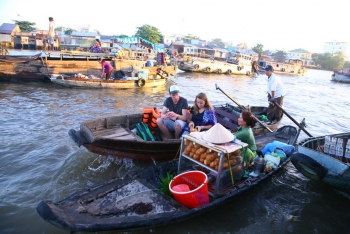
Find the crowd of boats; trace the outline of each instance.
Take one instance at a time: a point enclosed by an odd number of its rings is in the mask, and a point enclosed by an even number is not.
[[[120,230],[153,227],[183,220],[210,210],[233,198],[270,177],[290,162],[306,177],[323,182],[343,191],[350,192],[350,133],[346,133],[315,137],[306,130],[305,120],[298,124],[280,105],[275,104],[296,126],[287,125],[279,128],[280,121],[272,123],[265,119],[267,107],[255,106],[246,107],[229,97],[234,104],[225,103],[214,107],[218,124],[231,131],[238,127],[238,119],[242,110],[249,109],[259,121],[253,130],[259,153],[269,151],[258,158],[250,165],[245,161],[246,144],[237,140],[218,144],[206,141],[200,133],[192,133],[179,139],[171,140],[165,139],[157,128],[152,128],[157,139],[149,141],[142,138],[134,131],[138,124],[144,121],[144,113],[108,117],[82,122],[78,131],[71,129],[68,134],[79,146],[83,146],[92,152],[97,154],[159,162],[152,166],[136,171],[132,171],[119,178],[113,178],[101,184],[95,185],[74,194],[60,201],[41,201],[36,210],[42,218],[56,226],[72,232],[85,231]],[[152,87],[163,85],[180,69],[184,71],[223,74],[242,74],[250,76],[269,65],[273,66],[275,72],[301,75],[307,70],[295,61],[280,63],[265,61],[253,61],[250,55],[238,52],[229,54],[224,58],[204,57],[200,54],[192,55],[172,56],[165,52],[158,52],[155,58],[148,55],[134,58],[113,54],[78,52],[63,52],[59,53],[40,53],[33,56],[0,56],[0,81],[45,81],[67,86],[101,88],[131,88]],[[172,190],[171,182],[165,186],[174,193],[164,190],[163,180],[170,175],[178,177],[190,172],[197,172],[205,175],[206,181],[196,182],[198,178],[186,178],[191,190],[175,194],[195,199],[197,205],[193,207],[179,200]],[[189,155],[189,146],[201,152],[206,152],[217,159],[214,167]],[[100,78],[101,70],[99,58],[107,59],[115,70],[111,79],[105,80]],[[310,137],[298,143],[298,137],[302,130]],[[334,78],[341,76],[349,77],[348,71],[333,74]],[[207,188],[205,196],[196,192],[203,187]],[[229,165],[230,160],[234,160],[235,164]],[[284,147],[292,150],[286,151]]]
[[[30,56],[4,55],[0,55],[0,81],[13,81],[17,82],[38,81],[51,82],[70,87],[109,88],[123,88],[152,87],[163,85],[169,77],[176,75],[177,69],[188,72],[196,72],[235,75],[246,75],[251,76],[260,72],[268,65],[272,65],[276,73],[292,75],[302,75],[308,70],[297,60],[292,60],[281,63],[264,60],[254,61],[251,55],[239,52],[239,51],[226,53],[225,58],[213,55],[209,56],[201,53],[193,54],[182,53],[175,56],[168,51],[158,52],[152,49],[140,51],[133,51],[121,49],[118,51],[112,51],[108,53],[95,53],[79,51],[67,51],[40,53]],[[100,75],[101,71],[101,65],[97,62],[101,57],[112,64],[114,71],[110,79],[108,80],[101,79]]]
[[[306,129],[305,119],[299,123],[281,107],[276,104],[282,111],[297,126],[287,125],[279,128],[279,122],[272,123],[263,118],[266,114],[267,107],[252,106],[248,107],[243,106],[216,87],[229,97],[234,104],[225,103],[214,107],[217,123],[213,128],[218,125],[230,130],[237,129],[239,115],[244,110],[249,109],[259,121],[253,130],[258,151],[262,157],[257,156],[252,164],[246,163],[245,153],[248,145],[236,139],[225,143],[214,143],[205,139],[203,132],[193,132],[176,140],[165,139],[157,128],[152,128],[156,136],[155,140],[145,140],[135,130],[140,122],[151,123],[146,119],[153,119],[152,115],[158,116],[159,112],[154,108],[144,108],[145,112],[128,115],[120,115],[91,120],[81,123],[79,131],[72,129],[68,133],[78,146],[83,146],[94,153],[132,159],[154,161],[154,165],[140,170],[127,172],[124,176],[112,179],[77,192],[61,201],[41,201],[37,207],[37,211],[42,218],[56,226],[72,232],[82,231],[121,230],[148,228],[180,221],[208,211],[221,205],[245,191],[259,185],[263,181],[269,178],[290,162],[305,176],[311,179],[323,182],[343,191],[350,192],[350,133],[313,137]],[[310,137],[298,143],[298,138],[302,130]],[[175,185],[188,186],[189,190],[176,192]],[[216,161],[208,162],[208,157],[216,157]],[[207,155],[203,161],[198,159],[202,154]],[[204,174],[206,180],[198,180]],[[199,151],[198,157],[194,156]]]

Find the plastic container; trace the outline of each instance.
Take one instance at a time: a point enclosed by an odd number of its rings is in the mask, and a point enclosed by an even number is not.
[[[150,72],[149,69],[140,69],[138,72],[138,78],[142,78],[146,80],[147,80]]]
[[[280,164],[280,158],[278,157],[273,156],[268,154],[267,153],[264,157],[265,160],[268,161],[272,162],[273,163],[277,166]]]
[[[203,172],[199,171],[188,171],[177,176],[173,178],[169,185],[169,189],[172,194],[177,201],[185,206],[190,209],[202,206],[209,203],[208,187],[207,182],[208,184],[208,179],[207,175]],[[173,187],[180,184],[185,184],[189,186],[190,190],[189,192],[179,192],[172,190]]]

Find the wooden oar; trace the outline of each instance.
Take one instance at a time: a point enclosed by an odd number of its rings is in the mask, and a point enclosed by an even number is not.
[[[277,103],[275,101],[273,104],[275,105],[285,114],[301,129],[310,137],[313,137],[306,129],[293,118]]]
[[[236,104],[243,110],[247,109],[246,108],[238,103],[238,102],[231,97],[225,92],[215,84],[217,90],[219,90],[224,94]],[[252,114],[252,115],[256,121],[260,123],[263,127],[267,129],[268,131],[273,132],[272,130],[261,121]]]

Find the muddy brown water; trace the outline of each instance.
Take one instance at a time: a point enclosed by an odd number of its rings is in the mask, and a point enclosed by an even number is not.
[[[108,156],[103,156],[91,153],[84,148],[78,148],[68,135],[69,128],[78,129],[81,122],[107,116],[140,112],[143,107],[152,106],[161,107],[167,93],[167,86],[150,89],[106,90],[80,89],[65,88],[53,84],[35,83],[0,83],[0,160],[0,233],[68,233],[42,220],[36,212],[36,206],[42,200],[58,201],[83,188],[116,176],[121,176],[129,170],[141,168],[151,164]],[[349,233],[350,207],[349,196],[304,177],[289,163],[282,171],[258,186],[242,194],[212,211],[189,220],[161,227],[125,233]],[[310,70],[303,76],[281,76],[287,90],[284,106],[285,110],[298,121],[306,117],[307,130],[315,136],[349,131],[350,100],[349,85],[330,82],[332,72],[324,71]],[[257,77],[197,74],[179,72],[174,80],[181,89],[181,94],[192,104],[197,93],[205,91],[214,105],[229,102],[228,98],[215,88],[216,84],[243,105],[267,105],[266,90],[267,77],[263,74]],[[294,123],[284,116],[282,125]],[[299,139],[307,137],[303,133]],[[110,231],[102,233],[119,233]]]

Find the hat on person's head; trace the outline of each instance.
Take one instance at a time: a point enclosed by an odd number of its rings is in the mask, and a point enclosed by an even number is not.
[[[274,71],[273,67],[271,65],[267,65],[265,68],[265,71]]]
[[[170,85],[169,92],[171,94],[179,93],[180,91],[178,86],[174,85],[172,85],[171,87]]]

